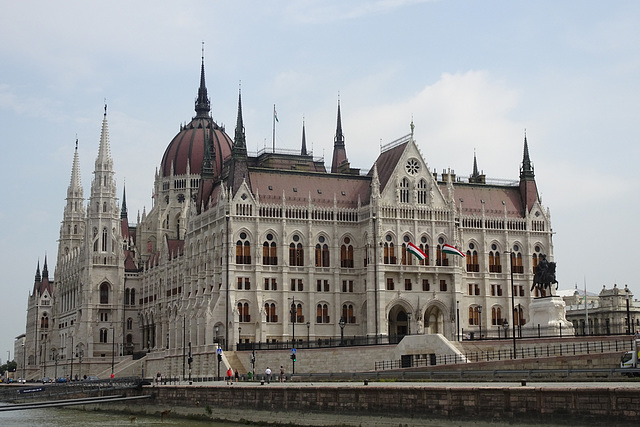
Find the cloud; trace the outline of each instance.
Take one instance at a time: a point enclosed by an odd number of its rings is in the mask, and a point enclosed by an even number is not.
[[[407,6],[434,1],[435,0],[390,0],[335,2],[330,2],[314,0],[292,2],[286,9],[287,16],[294,21],[300,24],[324,24],[332,22],[358,19],[367,16],[377,14],[386,14]]]

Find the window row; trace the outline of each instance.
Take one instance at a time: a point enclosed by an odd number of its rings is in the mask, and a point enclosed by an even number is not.
[[[303,313],[303,305],[300,303],[291,303],[289,311],[289,323],[305,323],[305,317]],[[316,324],[327,324],[332,322],[329,314],[329,305],[325,303],[319,303],[316,307]],[[355,310],[353,304],[346,303],[342,305],[342,313],[341,320],[348,324],[356,323],[356,319]],[[264,303],[265,321],[268,323],[278,323],[277,307],[276,303]],[[239,315],[239,322],[247,323],[251,321],[250,310],[250,304],[247,302],[239,302],[237,306]]]
[[[503,317],[503,309],[499,306],[495,306],[491,308],[491,326],[498,326],[508,323],[508,319]],[[480,320],[483,306],[475,305],[473,306],[469,306],[468,313],[468,324],[472,326],[475,325],[480,325]],[[521,306],[517,306],[514,310],[514,317],[517,327],[526,324],[526,321],[524,317],[524,312]]]
[[[515,244],[511,251],[502,252],[505,256],[510,253],[510,260],[513,273],[520,274],[524,273],[523,259],[520,246]],[[490,273],[502,273],[501,253],[497,244],[492,244],[491,249],[488,254],[488,264]],[[469,248],[466,252],[466,272],[479,272],[480,268],[478,254],[475,243],[468,243]],[[540,246],[535,246],[532,258],[532,273],[535,273],[535,269],[541,257],[541,250]]]
[[[436,287],[434,285],[433,289],[428,279],[421,279],[421,287],[424,292],[436,291]],[[386,278],[386,290],[395,290],[395,283],[393,278]],[[404,291],[410,291],[414,290],[413,285],[411,279],[405,279],[404,284]],[[446,292],[448,288],[446,280],[440,280],[438,289],[442,292]]]

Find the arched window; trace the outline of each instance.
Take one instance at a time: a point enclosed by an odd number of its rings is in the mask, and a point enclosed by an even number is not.
[[[128,288],[126,289],[125,290],[125,305],[129,305],[130,301],[130,289]]]
[[[417,186],[417,190],[418,204],[427,204],[427,184],[425,180],[421,179],[418,184]]]
[[[98,229],[94,227],[93,230],[93,240],[94,238],[93,245],[93,251],[96,252],[98,251],[98,239],[97,237],[98,233]]]
[[[403,238],[404,242],[402,245],[401,262],[402,265],[413,265],[413,254],[412,256],[410,252],[408,252],[408,245],[410,241],[410,240],[409,236],[405,235]]]
[[[396,264],[396,260],[393,239],[391,235],[385,235],[385,241],[383,249],[383,260],[384,264]]]
[[[480,313],[480,311],[478,306],[470,306],[469,309],[469,325],[479,325]]]
[[[48,313],[44,313],[42,316],[40,321],[40,325],[41,329],[48,329],[49,325]]]
[[[346,323],[356,323],[356,319],[354,313],[354,309],[352,304],[343,304],[342,309],[342,317]]]
[[[265,303],[266,322],[273,323],[277,322],[278,318],[276,312],[276,307],[275,303]]]
[[[239,237],[241,238],[236,242],[236,264],[251,264],[251,249],[247,234],[245,232],[241,232]]]
[[[297,234],[292,237],[293,242],[290,244],[289,251],[289,262],[290,266],[304,266],[304,250],[300,238]]]
[[[346,268],[354,268],[354,261],[353,244],[352,246],[349,237],[345,237],[341,246],[341,267]]]
[[[500,252],[499,252],[496,244],[492,244],[491,247],[492,250],[489,253],[489,273],[500,273],[502,272],[500,256]]]
[[[99,339],[100,343],[107,343],[108,341],[108,330],[104,328],[102,329],[100,329],[100,335]]]
[[[107,211],[107,203],[105,202],[103,202],[103,212],[106,213]]]
[[[324,236],[319,236],[318,241],[315,248],[315,267],[330,267],[330,262],[329,249]]]
[[[534,248],[534,252],[532,256],[532,273],[535,274],[535,271],[538,264],[542,258],[541,259],[542,253],[542,248],[538,245],[537,244]]]
[[[513,273],[518,274],[523,274],[524,272],[522,261],[522,256],[519,245],[514,245],[511,254],[511,266]]]
[[[239,321],[240,322],[250,322],[249,305],[246,301],[245,303],[240,302],[238,303]]]
[[[492,307],[492,325],[501,325],[503,324],[503,320],[501,311],[501,307],[497,306],[499,307]]]
[[[133,329],[133,319],[131,318],[127,318],[126,325],[126,329],[129,330]]]
[[[514,310],[514,316],[513,316],[516,326],[521,326],[526,324],[526,321],[524,317],[524,312],[522,306],[518,305]]]
[[[276,245],[273,234],[267,233],[266,240],[263,244],[263,265],[278,265],[277,258],[277,250]]]
[[[74,225],[73,233],[76,234],[78,233],[78,230],[77,225]]]
[[[131,289],[130,304],[131,305],[135,305],[135,289]]]
[[[296,304],[292,303],[290,307],[290,322],[295,323],[303,323],[304,321],[304,317],[302,313],[302,304],[300,303]]]
[[[419,265],[429,265],[429,256],[430,256],[429,252],[429,248],[428,241],[426,236],[422,236],[420,242],[419,247],[427,257],[423,260],[419,260]]]
[[[108,304],[109,302],[109,285],[106,283],[102,283],[100,286],[99,290],[100,294],[100,304]]]
[[[478,255],[477,250],[475,250],[475,243],[469,243],[469,249],[466,254],[466,262],[467,272],[479,272]]]
[[[442,250],[445,242],[443,238],[441,236],[438,240],[437,252],[436,257],[436,265],[441,266],[448,266],[448,261],[447,254]]]
[[[403,178],[400,183],[399,188],[400,203],[409,203],[409,182],[407,178]]]
[[[329,323],[330,321],[330,317],[328,313],[328,305],[326,304],[318,304],[317,307],[317,316],[316,323]]]
[[[105,252],[107,251],[107,229],[105,226],[102,231],[102,251]]]

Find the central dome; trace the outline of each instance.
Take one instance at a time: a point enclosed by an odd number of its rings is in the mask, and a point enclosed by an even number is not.
[[[214,176],[220,176],[223,162],[231,153],[232,141],[223,128],[217,125],[210,116],[210,104],[205,83],[204,62],[203,56],[201,68],[200,86],[195,104],[196,115],[189,124],[181,128],[179,133],[175,136],[165,151],[161,164],[161,174],[163,178],[175,175],[193,174],[201,174],[207,143],[209,149],[212,162]]]
[[[190,174],[201,174],[205,151],[205,145],[208,141],[211,154],[213,170],[216,177],[221,175],[223,160],[231,154],[232,141],[225,131],[209,117],[196,117],[175,136],[165,151],[161,164],[161,173],[162,177],[187,174],[187,166]]]

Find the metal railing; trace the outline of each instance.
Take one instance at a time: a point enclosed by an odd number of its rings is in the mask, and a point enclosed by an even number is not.
[[[452,365],[473,362],[488,362],[514,359],[513,348],[502,348],[495,350],[468,352],[461,354],[417,354],[403,355],[400,360],[391,360],[375,362],[375,371],[382,370],[443,365]],[[633,348],[630,338],[604,341],[548,343],[526,345],[522,345],[516,348],[516,359],[547,357],[552,357],[601,353],[621,352]]]
[[[303,339],[292,341],[259,342],[237,343],[237,351],[266,350],[285,350],[293,348],[302,349],[310,349],[327,348],[351,346],[365,346],[382,345],[397,344],[403,339],[404,335],[389,336],[385,335],[379,335],[375,336],[353,336],[318,338],[314,340],[303,340]]]

